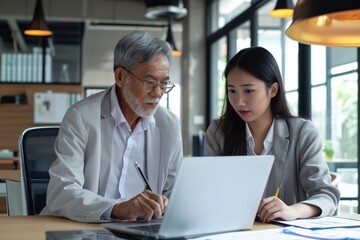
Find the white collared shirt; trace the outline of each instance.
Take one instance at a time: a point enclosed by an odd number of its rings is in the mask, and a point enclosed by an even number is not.
[[[114,85],[111,91],[111,114],[115,121],[114,137],[112,151],[111,168],[105,193],[105,197],[126,201],[144,191],[145,185],[138,173],[135,167],[135,162],[137,162],[143,170],[144,169],[145,163],[145,151],[146,141],[145,132],[147,129],[155,126],[155,120],[153,116],[142,118],[140,120],[133,131],[132,131],[123,114],[119,105]]]
[[[273,150],[272,148],[273,146],[273,141],[274,123],[274,119],[263,142],[264,148],[261,154],[262,155],[271,155]],[[254,151],[255,143],[254,145],[254,140],[249,127],[247,123],[246,124],[246,131],[247,149],[247,155],[256,155],[256,153]]]

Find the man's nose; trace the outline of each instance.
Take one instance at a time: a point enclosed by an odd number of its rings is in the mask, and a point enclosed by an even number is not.
[[[159,83],[155,85],[154,84],[153,89],[151,93],[153,96],[160,98],[163,94],[163,93],[160,86],[161,86]]]

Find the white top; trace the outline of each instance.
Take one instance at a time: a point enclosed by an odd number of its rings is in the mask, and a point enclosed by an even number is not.
[[[273,140],[274,125],[274,121],[273,121],[265,138],[263,143],[264,147],[264,148],[261,154],[259,155],[270,155],[272,154]],[[247,155],[257,155],[254,151],[255,143],[254,145],[254,140],[249,127],[247,123],[246,124],[246,130],[247,148]]]

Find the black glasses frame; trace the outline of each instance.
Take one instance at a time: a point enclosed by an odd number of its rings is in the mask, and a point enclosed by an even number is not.
[[[159,87],[162,93],[169,93],[175,86],[175,84],[169,81],[159,82],[160,81],[150,80],[144,80],[139,77],[133,73],[133,72],[126,68],[122,66],[119,66],[125,70],[136,79],[140,81],[144,84],[143,87],[144,91],[148,93],[149,93],[155,90],[156,87]]]

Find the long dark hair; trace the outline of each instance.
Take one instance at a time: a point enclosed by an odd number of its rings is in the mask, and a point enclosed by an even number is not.
[[[264,81],[267,88],[271,87],[273,83],[277,82],[279,86],[276,96],[271,99],[271,111],[276,118],[283,117],[291,117],[292,115],[288,107],[287,102],[285,97],[285,93],[279,68],[275,59],[269,51],[261,47],[251,47],[240,50],[228,63],[224,72],[224,77],[226,78],[225,89],[226,100],[223,107],[223,112],[220,123],[220,128],[224,133],[225,138],[223,155],[247,155],[246,128],[245,121],[243,121],[231,105],[228,98],[227,83],[227,76],[232,69],[237,67],[246,71],[258,79]]]

